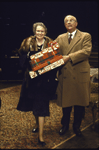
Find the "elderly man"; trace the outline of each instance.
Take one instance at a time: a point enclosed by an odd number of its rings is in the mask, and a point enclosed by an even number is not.
[[[59,43],[60,47],[60,51],[63,56],[65,63],[59,70],[58,73],[58,79],[59,81],[57,89],[57,104],[62,107],[63,112],[63,116],[61,121],[62,127],[59,132],[60,136],[61,135],[65,134],[68,129],[69,129],[70,115],[72,108],[73,105],[74,107],[74,117],[73,128],[74,132],[77,136],[81,136],[82,134],[80,128],[85,108],[85,106],[87,106],[89,105],[90,93],[90,66],[88,60],[89,55],[90,57],[91,49],[92,49],[91,36],[90,34],[86,32],[82,32],[77,29],[77,24],[78,26],[77,20],[74,16],[70,15],[69,15],[64,18],[64,23],[66,28],[68,32],[60,35],[56,38],[56,41]]]

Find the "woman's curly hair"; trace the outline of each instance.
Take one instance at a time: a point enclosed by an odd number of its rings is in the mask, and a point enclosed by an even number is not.
[[[45,34],[47,34],[47,29],[45,25],[43,24],[45,23],[39,22],[35,23],[33,25],[33,33],[36,34],[36,30],[37,26],[42,26],[45,30]]]

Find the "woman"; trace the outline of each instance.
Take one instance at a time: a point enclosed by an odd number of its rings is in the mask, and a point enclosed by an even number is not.
[[[51,80],[54,80],[54,76],[52,75],[53,71],[48,72],[42,75],[35,78],[31,79],[29,75],[29,70],[31,70],[31,67],[29,63],[29,59],[31,55],[36,53],[42,50],[43,49],[48,47],[48,43],[51,41],[52,41],[49,37],[45,36],[47,32],[47,29],[45,25],[41,22],[33,24],[33,28],[34,36],[31,36],[23,40],[23,41],[19,50],[18,51],[20,55],[20,64],[24,71],[25,71],[24,76],[22,87],[21,91],[20,98],[17,108],[17,110],[26,111],[33,111],[36,121],[36,124],[32,132],[39,132],[38,140],[39,141],[37,142],[43,146],[47,143],[44,142],[43,134],[44,120],[45,116],[49,116],[49,85]]]

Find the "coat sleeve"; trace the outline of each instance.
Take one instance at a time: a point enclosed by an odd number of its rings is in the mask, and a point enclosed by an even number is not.
[[[18,51],[19,55],[19,64],[22,70],[25,70],[27,67],[28,61],[27,54],[29,50],[30,45],[31,37],[27,37],[29,38],[24,39],[22,42],[20,47]]]
[[[82,49],[80,49],[73,53],[70,53],[69,55],[71,59],[73,64],[77,63],[81,61],[85,60],[90,56],[92,48],[91,35],[88,33],[86,33],[83,39],[82,44]]]

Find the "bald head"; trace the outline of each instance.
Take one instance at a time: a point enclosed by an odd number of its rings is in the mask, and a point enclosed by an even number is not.
[[[76,21],[74,22],[78,22],[77,21],[76,17],[75,17],[71,15],[67,15],[64,19],[64,24],[68,18],[70,18]]]
[[[71,33],[76,30],[77,25],[78,25],[76,17],[75,17],[71,15],[67,15],[64,19],[64,24],[66,28],[68,31],[69,32]]]

